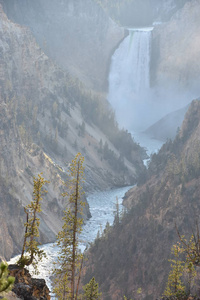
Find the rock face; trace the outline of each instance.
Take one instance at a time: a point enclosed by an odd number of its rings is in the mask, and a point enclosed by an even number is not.
[[[23,211],[22,207],[19,202],[18,199],[14,198],[11,192],[13,186],[1,178],[0,191],[0,204],[1,208],[0,213],[0,249],[1,249],[0,253],[0,257],[5,257],[3,258],[9,259],[14,253],[18,253],[21,251],[21,247],[23,235],[23,230],[22,232],[23,224]]]
[[[51,58],[62,68],[66,70],[86,84],[89,88],[105,89],[108,69],[112,52],[117,45],[124,36],[124,30],[115,24],[106,14],[100,5],[93,0],[77,1],[72,0],[68,1],[56,0],[51,1],[45,0],[28,1],[24,0],[19,3],[19,1],[3,1],[2,2],[7,15],[17,23],[28,26],[36,37],[37,41],[47,55]]]
[[[129,209],[122,220],[98,239],[94,243],[88,254],[88,261],[86,262],[87,270],[85,274],[85,282],[94,275],[98,283],[105,299],[120,299],[125,295],[131,299],[139,297],[137,293],[138,288],[141,288],[142,299],[155,299],[163,294],[166,286],[170,265],[169,260],[171,247],[179,241],[175,226],[176,224],[181,235],[185,235],[186,239],[190,238],[195,227],[195,223],[198,219],[200,210],[199,194],[200,190],[200,102],[197,100],[192,102],[186,115],[179,133],[173,142],[170,141],[163,145],[159,153],[153,155],[149,168],[146,174],[144,173],[138,186],[136,186],[127,193],[123,203]],[[199,275],[199,268],[196,269]]]
[[[153,32],[152,64],[152,84],[155,85],[164,86],[167,92],[171,88],[179,92],[182,91],[189,91],[194,93],[195,97],[197,97],[200,90],[199,86],[200,72],[200,35],[199,37],[200,23],[199,17],[200,9],[200,0],[195,0],[193,1],[188,1],[183,8],[174,15],[169,22],[168,22],[156,27]]]
[[[28,55],[25,45],[30,42],[30,48],[34,49],[35,42],[28,31],[8,21],[7,18],[0,7],[1,22],[0,20],[0,49],[1,53],[0,58],[0,112],[1,116],[0,121],[0,184],[1,198],[0,196],[1,210],[0,214],[1,222],[1,233],[0,237],[1,249],[1,254],[8,260],[12,255],[20,252],[23,238],[23,224],[25,220],[22,206],[27,205],[32,198],[33,183],[33,175],[37,174],[39,170],[44,170],[44,177],[49,178],[52,169],[51,165],[47,159],[43,158],[43,168],[41,165],[41,157],[45,154],[35,145],[28,150],[23,143],[19,124],[16,119],[16,114],[19,108],[18,104],[27,92],[31,95],[33,91],[30,85],[34,86],[34,80],[30,70],[28,71],[29,62],[27,61]],[[47,204],[43,206],[43,216],[41,220],[41,234],[41,242],[54,241],[56,232],[62,223],[59,216],[61,207],[55,200],[58,212],[50,212]],[[57,187],[53,190],[49,189],[49,198],[50,202],[57,198],[60,193],[59,187],[61,183],[58,175],[57,182]],[[35,53],[36,57],[42,52],[35,46]],[[50,226],[51,220],[55,220],[55,230]]]
[[[15,281],[14,286],[12,290],[16,296],[17,295],[20,299],[29,300],[37,300],[35,299],[42,300],[50,300],[49,290],[46,284],[44,279],[40,279],[32,278],[28,270],[24,269],[19,269],[19,267],[15,265],[11,265],[9,266],[9,270],[10,276],[11,276],[15,277]],[[10,300],[9,294],[7,298],[9,300]]]

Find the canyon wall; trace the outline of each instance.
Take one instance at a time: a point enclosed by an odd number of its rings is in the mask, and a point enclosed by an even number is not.
[[[183,8],[176,13],[168,22],[155,27],[153,34],[152,61],[151,65],[152,73],[152,86],[162,86],[165,90],[174,89],[178,92],[185,91],[192,93],[196,98],[200,92],[199,82],[200,76],[200,35],[199,37],[200,23],[199,17],[200,9],[200,0],[194,0],[186,3]]]
[[[123,203],[128,209],[120,219],[111,227],[104,231],[100,237],[96,239],[92,246],[87,253],[88,259],[85,263],[84,276],[84,285],[93,275],[98,282],[104,299],[120,300],[125,294],[128,299],[158,299],[163,293],[165,289],[170,268],[169,258],[174,258],[171,254],[171,247],[175,244],[180,241],[177,233],[176,226],[180,232],[188,241],[193,233],[196,234],[196,225],[199,219],[200,207],[199,199],[200,187],[200,101],[197,100],[192,102],[187,112],[181,128],[174,141],[168,141],[157,154],[153,154],[148,170],[143,175],[138,181],[138,185],[134,187],[126,193]],[[199,276],[199,268],[197,265],[196,292],[198,296]]]
[[[45,0],[38,0],[34,1],[28,0],[21,0],[20,2],[16,0],[5,1],[1,0],[3,7],[9,18],[20,24],[28,26],[32,32],[43,51],[51,58],[62,68],[83,82],[89,87],[99,90],[105,90],[107,82],[107,74],[110,62],[110,58],[113,50],[124,37],[124,30],[111,20],[99,4],[92,0],[85,0],[69,1],[55,0],[51,1]]]

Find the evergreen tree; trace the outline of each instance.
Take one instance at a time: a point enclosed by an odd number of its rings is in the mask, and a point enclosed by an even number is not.
[[[83,299],[84,300],[91,300],[100,299],[101,295],[102,294],[98,292],[98,283],[96,282],[94,276],[90,281],[89,283],[84,286],[83,287],[84,292]]]
[[[4,263],[2,262],[0,265],[0,294],[4,292],[6,293],[7,292],[10,290],[11,290],[13,283],[14,285],[15,278],[10,276],[8,276],[8,266]],[[2,298],[2,300],[6,300],[6,298]]]
[[[180,297],[185,294],[185,287],[181,279],[185,266],[185,262],[179,259],[179,257],[182,252],[179,246],[177,245],[173,245],[172,249],[172,253],[175,257],[175,259],[171,259],[171,267],[172,269],[169,274],[166,288],[164,292],[164,296],[169,297],[173,296]]]
[[[41,207],[42,195],[47,192],[47,191],[43,189],[43,186],[49,181],[47,181],[42,177],[42,173],[37,175],[39,176],[38,177],[34,177],[33,182],[34,185],[33,190],[33,199],[30,204],[25,207],[25,211],[27,218],[25,225],[25,233],[23,246],[21,256],[18,262],[18,264],[22,267],[27,266],[31,264],[34,266],[36,273],[37,271],[37,262],[41,260],[45,255],[43,251],[44,250],[39,249],[39,244],[37,240],[39,236],[39,230],[40,220],[37,216],[37,213],[41,212]]]
[[[83,219],[81,216],[84,203],[81,199],[81,197],[83,194],[82,187],[84,179],[84,170],[83,166],[84,158],[79,152],[72,162],[70,166],[69,173],[69,179],[66,184],[67,192],[62,195],[64,196],[68,196],[70,206],[64,211],[64,215],[63,219],[64,223],[62,229],[58,234],[57,239],[57,244],[60,249],[59,254],[58,262],[56,263],[56,267],[53,271],[55,276],[54,283],[55,285],[54,292],[59,300],[72,300],[77,299],[78,295],[79,284],[82,265],[83,256],[80,252],[78,248],[78,244],[79,242],[78,237],[82,231],[82,227]]]
[[[114,225],[117,226],[119,225],[120,220],[119,205],[118,197],[116,197],[115,209],[114,214]]]
[[[177,233],[179,237],[180,241],[179,246],[180,244],[181,251],[185,253],[187,260],[188,264],[190,262],[195,266],[200,266],[200,232],[198,224],[198,222],[196,222],[196,234],[193,230],[193,233],[188,241],[183,234],[182,237],[179,232],[177,227],[176,226]]]
[[[184,273],[186,274],[184,274],[186,277],[186,291],[188,295],[190,295],[192,290],[193,285],[194,287],[194,282],[197,275],[197,273],[194,266],[192,262],[188,262],[188,260],[185,265],[185,269]]]
[[[107,221],[103,232],[103,236],[106,238],[108,238],[108,235],[111,229],[111,227],[108,221]]]

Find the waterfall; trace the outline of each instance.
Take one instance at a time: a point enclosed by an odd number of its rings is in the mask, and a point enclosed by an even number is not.
[[[148,98],[149,80],[150,82],[149,74],[150,62],[151,40],[152,28],[145,28],[143,29],[129,29],[129,34],[122,42],[113,55],[112,58],[109,76],[109,87],[108,100],[115,111],[117,120],[120,126],[127,128],[130,130],[140,127],[139,124],[141,121],[139,116],[146,102],[148,102]]]

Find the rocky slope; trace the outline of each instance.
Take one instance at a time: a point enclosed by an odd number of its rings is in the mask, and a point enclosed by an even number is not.
[[[110,62],[110,58],[113,50],[124,37],[124,30],[115,24],[106,14],[100,5],[92,0],[63,1],[61,0],[52,1],[44,0],[29,1],[25,0],[21,1],[13,0],[6,1],[0,0],[9,18],[22,25],[28,26],[36,38],[40,46],[49,57],[53,59],[62,68],[68,71],[74,76],[78,78],[90,88],[95,88],[100,90],[105,89],[106,85],[107,73]]]
[[[6,293],[6,299],[9,300],[15,300],[19,299],[30,300],[50,300],[51,298],[49,292],[49,290],[46,284],[44,279],[40,279],[32,278],[28,270],[26,269],[21,269],[16,265],[9,265],[9,275],[15,277],[15,282],[11,292]]]
[[[199,17],[200,7],[200,0],[193,0],[186,3],[183,8],[178,11],[168,22],[156,27],[153,32],[152,53],[152,84],[164,87],[168,92],[172,89],[178,93],[182,91],[195,95],[195,97],[199,96],[199,84],[198,84],[200,76],[200,39],[199,35],[200,25]]]
[[[127,193],[124,204],[128,209],[124,216],[119,223],[115,223],[115,226],[104,233],[101,238],[96,240],[89,251],[85,277],[85,282],[93,275],[99,283],[105,299],[121,299],[125,294],[128,298],[141,299],[155,299],[161,295],[164,291],[169,270],[170,248],[178,241],[178,237],[175,227],[176,223],[181,235],[184,234],[186,238],[190,237],[195,226],[195,222],[198,218],[200,211],[199,195],[200,189],[200,102],[197,100],[192,102],[183,122],[181,129],[174,142],[170,141],[163,145],[159,153],[153,155],[148,171],[141,178],[139,186],[135,187]],[[141,294],[136,293],[141,287]]]
[[[62,210],[67,204],[61,195],[63,189],[61,180],[66,180],[66,173],[69,163],[79,150],[85,157],[86,191],[128,184],[135,181],[137,176],[142,168],[142,153],[140,147],[134,143],[127,131],[119,131],[114,120],[114,116],[108,109],[106,101],[98,94],[89,92],[76,80],[56,66],[44,53],[34,39],[29,29],[9,21],[0,6],[0,115],[0,147],[1,205],[5,208],[1,212],[2,229],[4,227],[4,234],[0,236],[1,245],[0,254],[8,258],[19,250],[19,246],[22,240],[22,225],[24,221],[22,217],[17,219],[14,232],[20,232],[15,235],[12,231],[12,217],[13,211],[10,207],[20,206],[15,215],[21,216],[22,206],[28,204],[32,198],[33,176],[43,171],[43,176],[52,183],[47,186],[48,193],[46,199],[43,203],[43,212],[41,216],[41,243],[54,240],[56,234],[61,227]],[[6,199],[10,199],[11,206]]]

